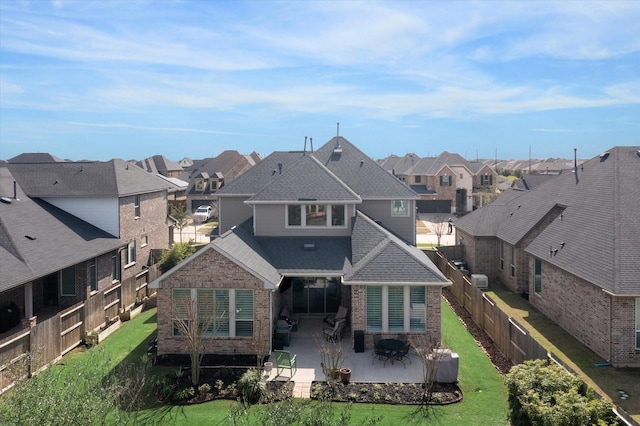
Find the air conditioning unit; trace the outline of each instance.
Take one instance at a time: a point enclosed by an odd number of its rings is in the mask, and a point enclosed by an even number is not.
[[[488,278],[486,275],[482,274],[472,274],[471,277],[471,281],[474,286],[480,289],[488,289],[489,285],[488,284]]]

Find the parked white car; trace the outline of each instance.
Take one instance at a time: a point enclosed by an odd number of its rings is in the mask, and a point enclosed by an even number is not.
[[[199,206],[196,210],[193,215],[194,221],[203,223],[209,221],[211,218],[212,213],[212,209],[211,206]]]

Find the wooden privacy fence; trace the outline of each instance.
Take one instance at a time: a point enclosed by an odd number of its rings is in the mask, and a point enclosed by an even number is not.
[[[491,298],[471,283],[468,278],[451,263],[444,254],[438,251],[427,251],[426,253],[435,264],[452,282],[450,289],[456,299],[471,315],[475,323],[485,331],[499,350],[515,365],[520,364],[527,360],[542,359],[554,362],[563,367],[572,374],[579,376],[576,372],[560,361],[554,354],[550,353],[529,334],[526,329],[515,320],[511,318],[500,309]],[[626,425],[638,426],[637,422],[619,406],[614,403],[615,408],[614,412]],[[449,253],[459,253],[455,250]],[[452,246],[446,248],[451,250]]]
[[[91,324],[101,324],[107,317],[110,319],[118,316],[120,310],[128,307],[148,296],[148,281],[152,281],[160,275],[157,265],[153,265],[144,276],[133,277],[106,290],[101,297],[93,297],[83,302],[74,305],[47,317],[38,317],[34,324],[26,322],[23,329],[0,341],[0,394],[20,378],[38,371],[57,361],[65,354],[81,344],[86,334],[94,328]]]
[[[452,264],[448,260],[440,251],[433,251],[428,253],[438,268],[453,282],[450,290],[457,300],[471,315],[475,323],[483,329],[490,337],[498,349],[514,364],[519,364],[526,360],[541,359],[548,359],[547,350],[535,340],[515,319],[511,318],[501,310],[491,298],[471,283],[467,277]]]

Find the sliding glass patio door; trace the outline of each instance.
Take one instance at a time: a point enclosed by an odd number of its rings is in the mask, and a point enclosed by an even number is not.
[[[338,278],[299,277],[292,279],[292,312],[299,314],[324,314],[337,312],[341,297],[341,290]]]

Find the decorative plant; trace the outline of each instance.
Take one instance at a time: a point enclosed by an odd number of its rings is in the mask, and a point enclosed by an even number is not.
[[[339,376],[339,372],[343,365],[346,357],[339,342],[329,342],[321,338],[317,338],[318,353],[320,354],[321,360],[321,367],[325,376],[326,381],[328,382],[336,380]]]

